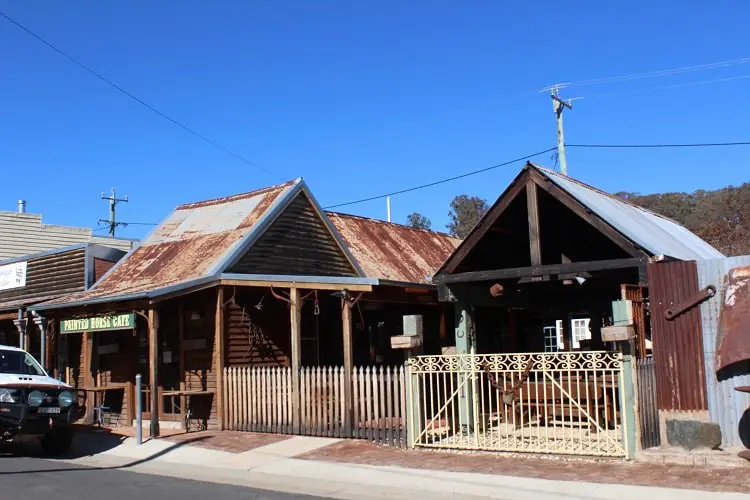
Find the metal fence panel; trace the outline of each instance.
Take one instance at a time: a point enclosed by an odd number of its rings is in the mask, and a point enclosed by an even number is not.
[[[715,370],[715,353],[725,274],[732,268],[750,265],[750,255],[708,260],[697,262],[699,285],[702,289],[710,284],[716,286],[718,294],[700,305],[703,336],[703,349],[705,365],[709,413],[711,421],[719,423],[722,431],[722,447],[748,447],[750,442],[743,443],[742,435],[748,441],[750,434],[750,412],[750,394],[741,393],[734,390],[735,387],[750,385],[750,369],[745,365],[723,380],[718,380]]]
[[[677,261],[664,263],[652,263],[648,265],[653,351],[655,362],[658,404],[659,410],[676,411],[704,411],[708,409],[706,393],[705,370],[702,354],[703,350],[700,314],[698,307],[691,308],[673,319],[666,319],[666,313],[668,309],[694,296],[699,290],[696,265],[694,261]]]
[[[639,417],[641,433],[641,448],[646,449],[656,447],[660,445],[659,418],[657,404],[657,391],[654,358],[637,359],[637,371],[639,407]]]
[[[416,447],[606,456],[625,456],[627,431],[623,424],[622,383],[624,372],[623,356],[617,352],[560,352],[556,353],[420,356],[409,359],[410,396],[409,401],[410,445]]]

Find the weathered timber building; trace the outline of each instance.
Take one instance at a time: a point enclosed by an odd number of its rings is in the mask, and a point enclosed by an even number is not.
[[[423,425],[420,445],[440,447],[453,440],[459,448],[631,456],[637,447],[658,445],[659,416],[656,411],[636,415],[632,363],[656,365],[656,385],[640,395],[649,400],[658,392],[660,406],[666,396],[685,389],[679,404],[694,400],[703,409],[700,385],[683,386],[680,377],[697,382],[702,378],[699,339],[687,343],[691,350],[677,349],[667,336],[651,335],[649,304],[654,301],[653,263],[721,258],[722,254],[688,230],[673,221],[559,173],[528,163],[436,274],[442,299],[455,305],[457,359],[431,359],[430,363],[441,363],[461,376],[462,358],[476,364],[492,378],[455,393],[455,401],[439,401],[434,404],[445,409]],[[444,421],[445,436],[464,435],[437,439],[433,427]],[[656,430],[656,441],[643,438],[647,429]],[[576,436],[575,430],[583,426],[593,430]],[[455,419],[449,414],[453,405],[460,407]],[[499,427],[505,439],[498,441],[495,434]],[[697,290],[697,282],[683,284]]]
[[[30,314],[29,308],[35,304],[59,298],[67,294],[81,292],[88,289],[125,255],[124,251],[89,243],[84,243],[44,252],[0,261],[0,344],[23,347],[38,359],[45,366],[49,366],[51,351],[44,350],[47,331],[47,324],[43,316]]]
[[[299,433],[303,424],[312,429],[306,408],[316,404],[331,410],[330,418],[316,412],[317,426],[351,433],[356,426],[352,377],[356,363],[384,367],[404,364],[404,353],[391,349],[390,337],[401,334],[403,314],[421,314],[427,327],[423,348],[437,354],[442,349],[441,326],[446,324],[445,309],[438,304],[436,288],[428,279],[459,243],[446,235],[346,215],[325,213],[300,178],[291,182],[235,196],[178,206],[142,243],[86,292],[68,295],[36,306],[34,311],[54,320],[51,336],[59,341],[52,367],[80,389],[89,393],[87,419],[92,422],[98,408],[107,408],[116,424],[130,425],[134,415],[134,398],[142,397],[153,435],[158,435],[160,425],[208,428],[246,428],[251,408],[238,408],[238,387],[252,379],[267,395],[276,394],[269,428]],[[340,375],[322,395],[304,393],[305,367],[336,367]],[[133,380],[140,372],[146,385],[143,395],[134,394]],[[370,419],[363,426],[402,425],[401,421]]]

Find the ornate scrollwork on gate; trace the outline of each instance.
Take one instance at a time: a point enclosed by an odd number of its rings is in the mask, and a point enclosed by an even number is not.
[[[575,371],[597,369],[617,369],[621,362],[622,355],[618,352],[598,351],[586,352],[525,353],[493,354],[481,354],[435,355],[411,357],[408,361],[409,371],[413,373],[460,372],[482,371],[486,368],[494,372],[513,372],[522,373],[531,361],[534,366],[533,371]]]

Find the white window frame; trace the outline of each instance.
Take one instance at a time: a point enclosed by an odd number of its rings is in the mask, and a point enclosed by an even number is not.
[[[559,332],[557,326],[543,326],[544,346],[544,352],[559,352]],[[554,341],[554,345],[552,342],[549,341]]]
[[[590,318],[576,318],[571,320],[571,344],[574,349],[580,349],[580,342],[583,340],[591,340],[590,322]]]

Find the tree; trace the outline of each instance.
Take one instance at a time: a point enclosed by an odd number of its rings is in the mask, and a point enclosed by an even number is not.
[[[431,220],[425,216],[417,212],[415,212],[407,216],[407,225],[415,229],[430,230],[431,226]]]
[[[750,254],[750,183],[745,183],[739,186],[730,186],[713,191],[699,190],[692,193],[670,193],[643,195],[636,193],[617,193],[618,196],[630,202],[674,220],[693,232],[726,255],[739,255]]]
[[[479,197],[470,197],[464,194],[455,197],[450,204],[451,209],[448,214],[451,221],[446,226],[451,235],[464,239],[473,228],[486,213],[489,209],[487,202]]]

